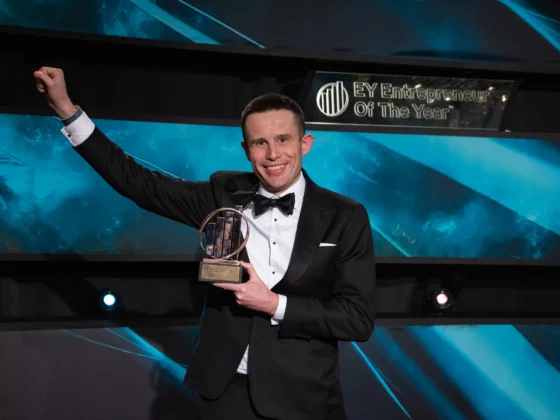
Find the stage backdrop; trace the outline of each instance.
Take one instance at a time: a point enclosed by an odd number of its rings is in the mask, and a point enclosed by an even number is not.
[[[235,46],[244,45],[259,49],[322,52],[349,52],[372,56],[433,57],[474,61],[528,62],[547,64],[558,59],[560,36],[558,25],[560,11],[556,0],[457,0],[453,1],[363,0],[331,1],[325,4],[323,0],[268,2],[253,0],[79,0],[5,0],[0,3],[0,24],[32,28],[49,29],[82,33],[199,44]]]
[[[312,179],[320,185],[359,200],[367,207],[378,258],[399,257],[403,262],[417,258],[443,261],[453,258],[481,263],[488,260],[525,261],[555,264],[560,256],[560,142],[523,138],[498,138],[440,135],[412,135],[318,130],[315,126],[311,130],[316,139],[311,152],[304,157],[304,167]],[[197,231],[143,210],[114,191],[83,161],[60,131],[62,126],[58,117],[0,114],[0,250],[2,259],[41,258],[45,255],[79,254],[86,258],[193,260],[200,258]],[[241,129],[235,126],[95,120],[101,129],[127,153],[148,169],[188,180],[205,180],[216,170],[252,170],[241,147]]]
[[[349,420],[393,419],[492,420],[551,420],[559,418],[560,404],[557,393],[560,386],[560,326],[473,325],[469,326],[421,326],[401,328],[377,327],[370,341],[361,344],[340,343],[341,377]],[[0,332],[0,418],[8,420],[67,419],[93,420],[106,419],[164,420],[175,419],[196,419],[196,394],[182,384],[197,331],[197,327],[141,328],[114,328]]]

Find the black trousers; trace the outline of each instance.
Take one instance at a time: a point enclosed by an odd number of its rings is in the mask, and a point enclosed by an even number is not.
[[[247,375],[236,374],[232,382],[221,397],[216,400],[209,400],[201,396],[199,400],[199,420],[275,420],[271,418],[261,416],[256,410],[252,402]],[[347,420],[341,389],[337,389],[328,402],[329,406],[328,420]]]
[[[216,400],[209,400],[200,396],[199,405],[199,420],[265,420],[266,418],[261,416],[257,413],[250,396],[248,380],[246,375],[236,374],[232,382],[221,397]]]

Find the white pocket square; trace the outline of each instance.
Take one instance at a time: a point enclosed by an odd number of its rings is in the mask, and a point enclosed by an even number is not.
[[[336,246],[336,244],[330,243],[320,243],[319,247],[320,246],[321,247]]]

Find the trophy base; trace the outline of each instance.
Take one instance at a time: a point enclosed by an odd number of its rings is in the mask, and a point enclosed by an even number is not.
[[[243,268],[239,263],[239,261],[208,259],[205,258],[200,265],[199,274],[199,281],[211,283],[242,283],[242,272]]]

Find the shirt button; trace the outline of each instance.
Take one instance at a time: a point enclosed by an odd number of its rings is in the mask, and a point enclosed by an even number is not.
[[[273,245],[277,244],[275,243],[277,242],[273,242]]]
[[[277,221],[277,219],[274,219],[274,221]]]
[[[272,274],[275,274],[275,271],[273,271]]]

